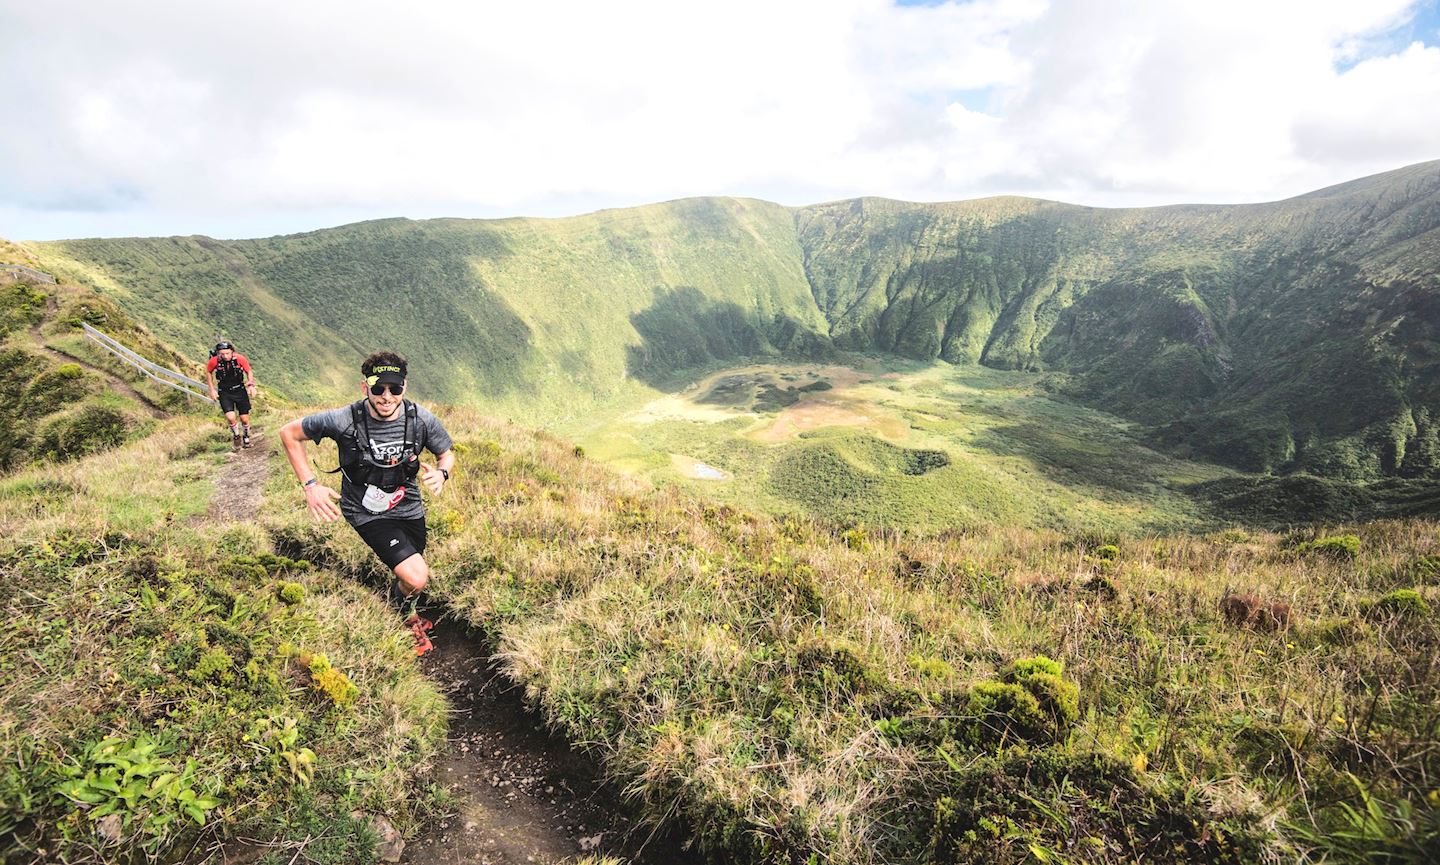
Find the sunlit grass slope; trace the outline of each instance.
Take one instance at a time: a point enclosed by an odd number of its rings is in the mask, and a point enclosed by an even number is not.
[[[113,296],[167,339],[198,352],[218,334],[230,335],[257,362],[257,372],[292,397],[349,395],[352,369],[367,352],[381,346],[402,352],[414,364],[416,383],[436,398],[480,404],[517,417],[550,418],[572,414],[624,390],[631,379],[650,380],[721,357],[783,351],[806,353],[823,349],[825,324],[810,298],[790,211],[777,205],[738,199],[703,199],[604,212],[567,219],[383,221],[266,240],[220,242],[204,238],[89,240],[36,245],[37,255],[58,272]]]
[[[6,861],[138,861],[186,856],[197,861],[241,837],[260,847],[310,840],[312,862],[373,862],[374,831],[351,811],[387,815],[408,831],[430,799],[422,790],[427,762],[444,737],[444,702],[417,670],[409,642],[393,612],[365,589],[313,564],[273,555],[269,537],[256,526],[205,520],[221,459],[213,423],[181,418],[166,422],[142,441],[60,466],[29,470],[0,480],[0,609],[0,679],[0,846]]]
[[[680,484],[704,497],[744,507],[821,517],[836,523],[915,527],[1018,525],[1136,533],[1211,526],[1235,521],[1189,491],[1192,484],[1232,477],[1224,468],[1172,458],[1147,447],[1129,423],[1046,393],[1039,374],[872,358],[851,358],[848,366],[763,363],[704,376],[682,392],[629,411],[599,415],[569,431],[591,456],[657,482]],[[695,460],[718,471],[696,477]]]
[[[1440,389],[1435,305],[1440,297],[1440,162],[1426,162],[1275,203],[1101,210],[1011,197],[931,205],[866,199],[801,208],[796,217],[810,281],[837,345],[1002,368],[1057,371],[1067,390],[1100,409],[1163,428],[1162,438],[1250,471],[1299,470],[1341,478],[1426,475],[1440,469],[1431,413]]]
[[[32,464],[70,460],[143,437],[154,425],[153,417],[161,407],[168,411],[196,411],[200,404],[187,405],[185,397],[174,391],[148,384],[139,373],[98,349],[82,336],[82,322],[102,328],[157,362],[182,369],[186,363],[105,298],[69,284],[54,285],[6,279],[0,282],[0,398],[6,409],[0,416],[0,472]],[[112,389],[106,373],[131,384],[128,393]]]
[[[570,444],[457,411],[445,415],[457,438],[461,469],[431,514],[436,590],[461,614],[494,635],[506,670],[559,729],[603,758],[654,820],[682,819],[700,844],[735,861],[794,862],[1083,862],[1428,861],[1440,843],[1440,803],[1434,788],[1440,703],[1434,663],[1440,640],[1440,537],[1433,522],[1380,523],[1291,536],[1241,532],[1142,540],[1015,529],[969,533],[843,532],[801,519],[774,520],[617,476],[577,455]],[[344,565],[366,559],[348,532],[313,527],[294,509],[272,514],[286,554]]]
[[[348,370],[370,348],[384,344],[416,360],[427,393],[531,422],[564,422],[723,360],[773,355],[804,361],[840,348],[1052,374],[1055,384],[1093,407],[1147,425],[1158,442],[1254,472],[1307,472],[1345,480],[1435,476],[1440,470],[1440,426],[1430,415],[1439,396],[1440,162],[1429,162],[1274,203],[1106,210],[1017,198],[918,204],[867,198],[796,208],[743,199],[693,199],[559,219],[381,221],[264,240],[218,241],[202,237],[62,241],[32,246],[42,264],[108,294],[174,344],[196,353],[221,333],[239,340],[281,390],[304,400],[350,391]]]

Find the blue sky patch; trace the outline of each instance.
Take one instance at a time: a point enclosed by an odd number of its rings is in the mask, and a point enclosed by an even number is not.
[[[1413,8],[1410,19],[1391,30],[1369,36],[1359,41],[1359,49],[1354,55],[1337,60],[1335,64],[1336,71],[1343,73],[1364,61],[1376,57],[1399,53],[1413,43],[1419,42],[1429,47],[1440,46],[1440,0],[1424,0]]]
[[[978,113],[989,113],[987,109],[990,104],[993,88],[988,87],[948,91],[946,95],[947,104],[958,103],[970,111]]]

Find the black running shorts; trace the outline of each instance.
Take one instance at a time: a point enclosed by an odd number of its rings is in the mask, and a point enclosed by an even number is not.
[[[427,540],[426,520],[420,519],[378,519],[353,527],[387,567],[392,569],[409,557],[424,552]]]
[[[222,413],[228,413],[234,411],[240,414],[249,414],[251,410],[251,403],[247,392],[243,390],[236,392],[220,390],[218,400]]]

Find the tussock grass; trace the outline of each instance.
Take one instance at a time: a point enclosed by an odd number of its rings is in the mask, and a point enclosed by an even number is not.
[[[1432,795],[1439,716],[1435,616],[1376,602],[1398,588],[1412,588],[1435,609],[1437,526],[1417,521],[1327,527],[1299,537],[1232,530],[1206,535],[1143,537],[1006,528],[945,532],[839,530],[811,520],[756,515],[613,475],[577,456],[566,442],[454,411],[445,418],[461,447],[460,470],[433,513],[435,590],[497,641],[498,657],[552,724],[599,755],[653,820],[684,819],[702,846],[753,861],[1025,861],[1027,856],[1080,861],[1360,861],[1375,850],[1419,862],[1440,836]],[[1006,672],[1016,661],[1051,657],[1078,691],[1078,715],[1039,722]],[[1287,603],[1293,612],[1287,629],[1261,630],[1226,623],[1220,601],[1236,591]],[[272,514],[277,530],[345,554],[348,533],[318,534],[289,510]],[[1317,554],[1313,539],[1346,534],[1360,542],[1354,559]]]
[[[446,705],[434,686],[418,674],[411,645],[388,606],[350,580],[307,562],[272,555],[270,535],[260,526],[199,521],[214,490],[214,424],[181,417],[138,443],[43,471],[34,470],[0,480],[0,524],[6,531],[0,562],[0,845],[10,857],[58,857],[69,862],[199,859],[242,837],[252,846],[283,848],[301,838],[315,861],[364,862],[374,858],[365,823],[351,819],[350,812],[386,813],[401,829],[413,830],[432,797],[424,791],[427,766],[444,738]],[[355,686],[354,699],[340,706],[326,696],[300,658],[321,655]]]
[[[554,727],[596,753],[651,821],[684,820],[700,846],[736,860],[766,862],[1175,861],[1425,861],[1439,838],[1434,788],[1440,678],[1437,673],[1440,529],[1421,520],[1326,526],[1291,535],[1236,530],[1166,537],[1005,527],[956,530],[878,530],[759,515],[610,473],[561,440],[452,409],[444,417],[457,438],[460,471],[430,513],[435,592],[494,638],[498,659]],[[11,533],[3,560],[7,625],[0,633],[6,767],[0,790],[16,849],[60,848],[73,860],[114,858],[118,843],[137,857],[206,848],[240,832],[285,847],[296,833],[362,837],[351,808],[383,810],[412,827],[426,798],[412,795],[443,732],[443,700],[418,676],[392,615],[361,585],[381,570],[346,526],[313,526],[277,457],[258,523],[234,527],[198,522],[214,465],[211,425],[179,418],[138,444],[2,482],[0,523]],[[154,744],[179,778],[194,755],[189,784],[205,825],[157,792],[115,827],[56,792],[99,771],[104,742],[132,751]],[[1292,613],[1279,629],[1227,622],[1221,601],[1237,594],[1286,605]],[[354,707],[336,706],[311,682],[319,654],[357,687]],[[283,582],[304,587],[297,603],[280,599]]]

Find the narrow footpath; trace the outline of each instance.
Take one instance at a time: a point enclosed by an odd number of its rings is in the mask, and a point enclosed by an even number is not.
[[[271,448],[268,438],[259,427],[252,426],[252,448],[234,450],[226,456],[224,465],[215,478],[215,489],[208,508],[202,519],[213,522],[226,522],[252,519],[257,514],[263,497],[263,486],[269,472],[268,458]],[[217,416],[215,436],[229,438],[221,418]]]
[[[682,850],[681,839],[640,826],[626,810],[619,789],[601,779],[594,761],[545,729],[541,719],[523,705],[520,690],[493,669],[483,638],[456,620],[442,619],[431,634],[436,648],[421,659],[424,669],[446,692],[452,707],[448,753],[437,764],[438,779],[450,792],[455,802],[454,815],[432,826],[405,849],[403,861],[414,863],[455,863],[459,865],[545,865],[590,856],[613,856],[637,865],[687,865],[704,861],[696,854]]]
[[[519,690],[493,668],[483,636],[449,616],[440,616],[431,635],[436,648],[421,658],[422,669],[446,694],[451,708],[448,748],[436,763],[436,781],[450,791],[453,813],[429,826],[404,847],[399,861],[427,865],[554,865],[590,856],[614,856],[635,865],[698,865],[703,859],[682,849],[681,840],[637,825],[615,785],[604,782],[593,759],[572,749],[562,738],[549,734],[540,718],[524,706]],[[277,440],[253,426],[254,447],[231,452],[215,477],[216,488],[204,519],[219,523],[250,519],[258,512]],[[226,861],[236,863],[249,860],[243,855]],[[251,847],[249,857],[263,852]]]
[[[61,363],[74,363],[102,378],[110,388],[126,395],[145,408],[151,416],[158,419],[168,417],[167,413],[149,397],[137,389],[129,382],[109,371],[92,363],[85,359],[46,345],[40,323],[29,328],[34,350]],[[54,313],[52,297],[50,313]]]

